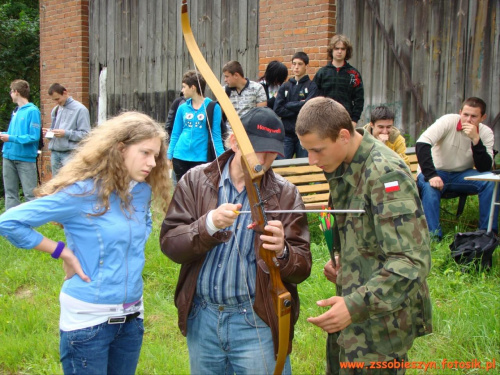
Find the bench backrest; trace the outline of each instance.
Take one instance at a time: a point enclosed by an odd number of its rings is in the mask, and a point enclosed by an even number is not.
[[[272,165],[273,171],[282,176],[295,185],[296,185],[304,201],[306,208],[311,209],[321,209],[328,206],[329,186],[321,169],[315,166],[310,166],[308,162],[308,158],[298,158],[296,159],[291,159],[275,160]],[[418,166],[418,163],[414,147],[407,148],[407,154],[409,158],[411,171],[415,178]]]
[[[415,179],[416,179],[418,164],[417,156],[415,152],[415,148],[413,147],[408,147],[407,150],[406,155],[408,156],[410,163],[410,169]]]
[[[295,185],[296,185],[302,197],[307,209],[321,209],[327,206],[329,194],[329,186],[321,169],[315,166],[310,166],[308,162],[308,158],[300,158],[296,159],[292,159],[276,160],[272,166],[274,172],[282,176]]]

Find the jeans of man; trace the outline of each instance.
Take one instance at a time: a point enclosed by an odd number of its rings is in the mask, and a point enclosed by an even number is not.
[[[293,136],[285,135],[284,142],[284,151],[285,155],[282,158],[279,154],[276,160],[283,159],[291,159],[295,154],[297,158],[301,158],[308,157],[308,152],[300,145],[300,141],[296,135]]]
[[[420,193],[424,211],[431,235],[441,239],[442,237],[442,230],[440,224],[440,203],[441,195],[446,192],[469,193],[478,194],[479,200],[479,229],[487,230],[492,197],[494,188],[494,182],[482,181],[472,181],[464,180],[465,177],[486,174],[473,169],[469,169],[462,172],[448,172],[437,170],[438,175],[443,180],[444,186],[442,191],[431,187],[429,183],[424,180],[423,174],[419,174],[417,180],[417,185]],[[492,230],[498,234],[498,206],[496,206],[492,226]]]
[[[37,186],[38,180],[36,162],[28,162],[12,160],[3,158],[3,179],[5,194],[5,209],[7,210],[20,204],[19,191],[20,183],[22,187],[24,196],[26,201],[32,200],[35,198],[33,191]]]
[[[222,305],[212,304],[195,296],[188,319],[187,334],[187,339],[190,361],[190,373],[195,374],[213,375],[232,374],[266,374],[273,373],[275,365],[274,349],[271,331],[264,321],[252,312],[252,307],[250,302],[238,305]],[[282,374],[291,374],[291,363],[288,355]]]
[[[110,324],[106,322],[92,327],[70,331],[60,331],[60,356],[64,374],[89,375],[100,374],[131,375],[135,374],[143,339],[144,327],[142,319],[137,318],[128,322],[119,324]]]
[[[71,151],[63,151],[65,152],[51,150],[51,164],[52,176],[54,177],[62,166],[64,166],[69,160],[71,155]]]

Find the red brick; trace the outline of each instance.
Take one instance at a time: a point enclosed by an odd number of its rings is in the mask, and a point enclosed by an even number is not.
[[[63,84],[68,90],[70,94],[85,105],[89,105],[89,8],[89,0],[68,0],[64,2],[53,0],[44,0],[40,9],[40,75],[42,123],[44,127],[50,126],[50,113],[54,104],[48,96],[47,91],[50,85],[55,82]],[[45,181],[51,177],[50,168],[50,152],[44,148],[41,160],[41,172],[42,180]],[[63,54],[72,57],[67,59],[62,58]]]
[[[282,0],[260,0],[259,9],[259,21],[267,26],[259,29],[259,66],[260,74],[263,74],[268,62],[273,59],[279,59],[288,63],[295,52],[303,50],[310,55],[310,67],[307,72],[312,76],[321,66],[326,64],[326,51],[329,38],[333,35],[336,29],[336,0],[302,0],[288,1],[284,10]],[[276,17],[277,13],[281,17]]]

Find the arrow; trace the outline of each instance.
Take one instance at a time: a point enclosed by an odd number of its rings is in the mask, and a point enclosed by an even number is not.
[[[365,211],[363,210],[321,210],[317,209],[319,210],[269,210],[263,211],[266,213],[365,213]],[[238,214],[251,214],[251,211],[232,211]]]

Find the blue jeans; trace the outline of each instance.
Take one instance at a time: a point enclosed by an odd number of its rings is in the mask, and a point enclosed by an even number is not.
[[[494,187],[494,182],[472,181],[464,180],[464,177],[485,174],[476,170],[470,169],[462,172],[448,172],[437,170],[438,175],[443,180],[444,186],[442,192],[430,186],[429,182],[425,182],[423,174],[418,174],[417,183],[421,197],[424,211],[431,235],[442,238],[442,230],[440,224],[440,203],[441,195],[446,192],[471,193],[479,194],[479,229],[487,230],[489,215]],[[498,233],[498,207],[496,205],[492,229],[496,233]]]
[[[270,327],[256,315],[252,313],[251,303],[230,306],[212,304],[195,296],[188,319],[187,339],[190,361],[190,374],[264,374],[273,373],[275,365],[274,349]],[[282,374],[291,374],[290,358],[288,356]]]
[[[12,160],[3,158],[3,179],[5,194],[5,208],[7,210],[20,204],[19,191],[19,184],[21,183],[25,200],[29,201],[35,198],[33,191],[37,186],[38,177],[37,172],[36,162],[28,162]]]
[[[106,322],[98,325],[73,331],[60,331],[60,353],[64,374],[80,374],[95,375],[100,374],[133,375],[136,369],[142,344],[144,329],[143,320],[137,318],[123,324],[110,324]]]
[[[278,155],[277,160],[282,159],[291,159],[295,154],[297,159],[298,158],[308,157],[308,152],[300,145],[300,141],[296,135],[292,136],[288,135],[285,135],[284,142],[284,151],[285,155],[282,157]]]
[[[57,173],[59,169],[69,161],[71,155],[71,151],[67,151],[63,152],[51,150],[51,164],[52,176],[54,177]]]

